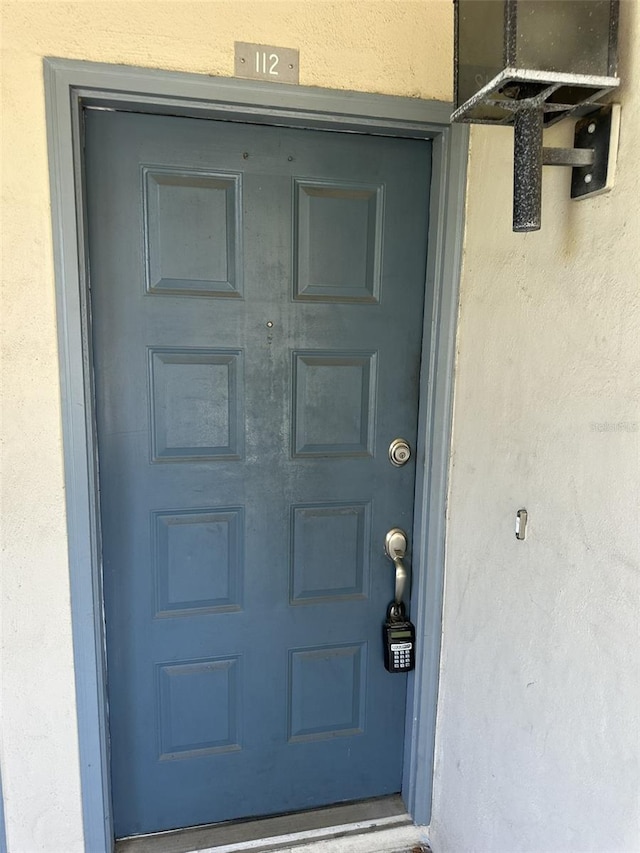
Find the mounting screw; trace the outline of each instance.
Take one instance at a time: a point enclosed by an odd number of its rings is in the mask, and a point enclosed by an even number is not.
[[[596,125],[595,122],[591,122],[588,126],[588,128],[587,129],[590,134],[594,133],[596,129]]]
[[[584,176],[584,182],[588,184],[592,182],[593,176],[591,173],[589,173]]]

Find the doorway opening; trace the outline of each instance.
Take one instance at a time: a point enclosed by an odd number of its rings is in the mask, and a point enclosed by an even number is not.
[[[453,339],[456,312],[461,210],[467,142],[464,129],[449,127],[447,106],[394,98],[244,84],[234,81],[47,59],[46,72],[54,209],[68,512],[85,839],[90,849],[112,849],[113,837],[109,776],[103,632],[100,616],[102,588],[99,511],[97,497],[97,438],[93,414],[94,384],[87,279],[87,224],[84,213],[85,180],[82,171],[82,110],[87,107],[250,122],[254,124],[336,131],[341,130],[388,138],[432,140],[433,153],[424,327],[436,330],[421,358],[421,391],[416,444],[416,509],[413,521],[413,570],[412,615],[420,630],[416,670],[409,683],[406,718],[408,724],[401,784],[404,800],[417,823],[428,823],[437,674],[444,537],[444,505],[448,459]],[[148,380],[163,389],[181,387],[182,367],[194,367],[200,387],[226,371],[228,390],[232,385],[234,347],[164,345],[148,346]],[[235,668],[219,661],[187,656],[170,672],[174,659],[164,660],[156,683],[169,694],[181,678],[214,678]],[[301,388],[323,388],[322,371],[337,366],[322,346],[303,346],[293,354],[289,376],[296,378]],[[350,499],[349,509],[330,501],[304,500],[291,507],[290,518],[299,519],[302,531],[309,520],[332,515],[366,525],[367,510]],[[349,383],[358,379],[362,390],[377,369],[375,354],[363,347],[340,353]],[[320,666],[327,656],[324,646],[303,644],[290,649],[288,672],[298,671],[298,685],[306,685],[305,665]],[[333,665],[348,671],[357,682],[369,649],[343,640],[334,646]],[[156,428],[154,451],[158,459],[173,447],[219,448],[224,445],[211,443],[180,444],[180,423]],[[161,542],[163,525],[179,536],[188,528],[179,506],[156,510],[156,542]],[[300,443],[291,447],[302,456],[321,442],[310,427],[308,436],[299,430]],[[289,713],[289,737],[316,736],[302,718],[295,721]],[[164,727],[170,754],[187,750],[179,734],[174,744],[171,723]],[[160,186],[176,188],[175,173],[161,172],[150,177]],[[313,199],[318,187],[313,181],[299,191]],[[222,520],[228,531],[239,526],[238,516]],[[204,528],[214,529],[222,518],[203,519]],[[149,416],[160,424],[163,402]],[[178,523],[161,513],[177,509]],[[359,438],[366,451],[368,435],[364,429]],[[190,505],[189,509],[210,510],[220,507]],[[302,686],[298,695],[305,695],[314,689]],[[307,605],[299,605],[296,612],[309,613]],[[303,405],[297,423],[305,424]]]

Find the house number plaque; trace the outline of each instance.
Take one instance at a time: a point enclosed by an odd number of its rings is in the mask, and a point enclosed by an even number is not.
[[[278,47],[269,45],[235,42],[235,76],[245,78],[267,80],[298,84],[299,80],[299,51],[295,49]]]

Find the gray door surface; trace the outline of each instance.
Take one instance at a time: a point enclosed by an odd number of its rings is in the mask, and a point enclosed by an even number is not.
[[[386,531],[401,526],[411,542],[419,375],[422,328],[431,149],[425,141],[91,110],[86,113],[86,187],[106,626],[113,807],[117,836],[298,810],[399,792],[402,772],[406,677],[384,670],[381,627],[394,587],[393,567],[383,550]],[[391,465],[387,448],[396,437],[406,438],[415,452],[404,468]]]

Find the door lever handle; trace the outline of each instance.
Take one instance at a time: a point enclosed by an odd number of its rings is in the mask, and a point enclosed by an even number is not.
[[[404,594],[407,582],[408,573],[403,561],[407,551],[408,543],[406,534],[400,528],[393,528],[386,534],[385,541],[385,554],[393,561],[395,568],[395,604],[399,606],[403,603]]]

